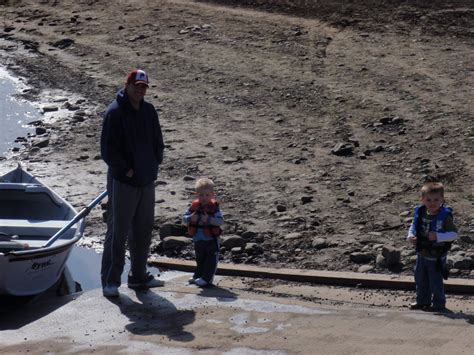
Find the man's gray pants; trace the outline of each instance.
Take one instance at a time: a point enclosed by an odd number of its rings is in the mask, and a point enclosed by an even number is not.
[[[129,282],[138,283],[145,283],[147,274],[147,262],[151,240],[154,221],[155,187],[153,182],[143,187],[132,186],[114,179],[108,178],[107,189],[109,193],[109,198],[107,208],[107,229],[102,260],[101,278],[102,286],[120,286],[125,262],[125,246],[127,241],[130,250],[131,268],[128,278]]]

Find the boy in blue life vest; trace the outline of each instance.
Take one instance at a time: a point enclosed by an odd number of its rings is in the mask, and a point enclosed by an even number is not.
[[[407,239],[410,242],[416,247],[417,257],[415,269],[416,297],[416,302],[410,305],[410,309],[419,309],[437,311],[441,311],[445,310],[446,301],[443,283],[443,278],[447,279],[448,275],[448,271],[446,263],[447,259],[447,253],[451,246],[451,242],[458,238],[457,229],[454,224],[452,210],[444,205],[444,188],[442,183],[436,182],[430,182],[423,185],[421,192],[421,205],[415,208],[413,221],[410,227]]]
[[[222,214],[215,196],[213,181],[207,178],[201,178],[196,181],[195,187],[197,199],[193,200],[191,205],[184,214],[183,221],[188,227],[188,234],[193,238],[196,262],[196,268],[193,276],[188,282],[203,287],[212,285],[213,279],[216,272],[219,256],[219,236],[221,233],[221,226],[224,222]]]

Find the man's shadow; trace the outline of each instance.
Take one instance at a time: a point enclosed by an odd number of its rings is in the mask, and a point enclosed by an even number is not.
[[[195,338],[193,334],[184,330],[185,326],[194,322],[195,318],[195,312],[191,310],[178,310],[173,303],[149,290],[136,290],[136,297],[141,303],[136,302],[124,294],[120,294],[120,298],[107,298],[110,302],[118,306],[122,314],[126,315],[131,322],[125,326],[130,333],[141,335],[162,334],[175,341],[190,342]]]
[[[473,325],[474,325],[474,315],[461,312],[453,312],[452,310],[446,309],[442,311],[437,311],[433,312],[433,314],[446,317],[447,318],[452,319],[456,319],[465,320],[468,324]]]
[[[235,293],[227,289],[219,287],[220,286],[215,285],[211,285],[211,286],[201,288],[199,294],[197,295],[204,297],[214,298],[219,301],[222,302],[231,302],[235,301],[238,297],[239,296]]]

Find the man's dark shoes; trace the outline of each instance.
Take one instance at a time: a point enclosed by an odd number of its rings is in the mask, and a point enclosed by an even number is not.
[[[132,289],[145,290],[151,288],[160,287],[164,286],[164,281],[155,278],[150,274],[148,272],[145,282],[134,282],[133,280],[129,279],[128,283],[128,287]]]
[[[430,306],[431,305],[421,304],[420,304],[416,302],[409,304],[409,308],[412,310],[425,310],[429,308]]]
[[[447,310],[445,306],[431,306],[430,308],[429,306],[429,311],[436,312],[445,312]]]

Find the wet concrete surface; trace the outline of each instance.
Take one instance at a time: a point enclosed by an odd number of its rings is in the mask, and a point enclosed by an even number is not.
[[[189,354],[193,353],[214,354],[309,354],[348,353],[355,354],[408,353],[427,354],[448,353],[453,354],[470,353],[474,322],[472,310],[442,314],[395,309],[371,308],[363,305],[323,304],[291,298],[258,294],[244,290],[238,278],[218,277],[217,287],[202,289],[186,284],[190,274],[178,272],[163,272],[161,278],[167,281],[165,287],[137,292],[121,286],[119,299],[108,299],[103,297],[99,288],[63,297],[40,299],[23,306],[19,305],[1,314],[0,323],[1,334],[0,347],[3,353],[43,353],[47,352],[66,353],[138,353]],[[303,290],[293,288],[293,292],[308,292]]]

